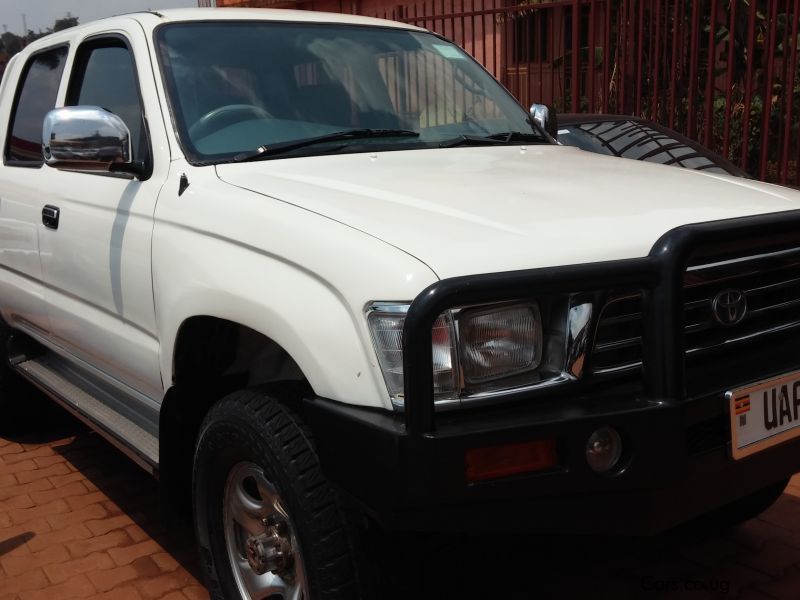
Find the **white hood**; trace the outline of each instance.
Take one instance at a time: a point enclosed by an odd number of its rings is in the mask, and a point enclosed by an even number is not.
[[[660,235],[679,225],[800,208],[800,192],[747,180],[593,154],[572,148],[534,145],[525,149],[512,146],[417,150],[279,159],[216,167],[222,181],[304,208],[372,235],[418,258],[443,277],[645,256]]]

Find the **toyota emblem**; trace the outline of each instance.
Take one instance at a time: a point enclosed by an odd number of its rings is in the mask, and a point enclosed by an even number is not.
[[[737,324],[742,321],[747,312],[747,299],[745,293],[740,290],[732,289],[726,289],[718,293],[714,298],[712,302],[712,310],[715,320],[722,325],[727,326],[732,326]]]

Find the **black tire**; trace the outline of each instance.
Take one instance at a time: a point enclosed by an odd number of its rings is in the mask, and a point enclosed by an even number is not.
[[[239,465],[253,463],[262,469],[265,477],[276,489],[290,518],[293,534],[299,543],[309,598],[316,600],[361,598],[355,549],[357,532],[322,472],[309,434],[298,419],[278,400],[261,391],[245,390],[227,396],[212,407],[201,426],[195,451],[193,477],[193,499],[196,535],[212,598],[230,600],[241,598],[226,544],[223,505],[229,476]]]
[[[752,493],[701,517],[696,521],[696,525],[704,529],[716,530],[720,531],[730,529],[756,517],[773,505],[781,497],[790,479],[785,479]]]

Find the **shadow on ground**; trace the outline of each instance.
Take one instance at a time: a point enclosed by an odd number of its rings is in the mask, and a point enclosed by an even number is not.
[[[161,517],[159,502],[158,482],[100,436],[56,405],[46,402],[42,407],[35,431],[5,438],[24,444],[51,444],[54,451],[61,455],[78,471],[149,536],[155,541],[195,578],[202,581],[202,575],[196,554],[194,534],[191,525],[191,507],[187,507],[186,514],[170,515],[169,527]],[[10,539],[3,544],[21,544],[28,540]]]
[[[737,597],[742,591],[749,597],[800,598],[800,499],[786,493],[772,510],[736,529],[714,533],[685,527],[653,538],[549,537],[518,535],[401,535],[381,539],[369,549],[383,564],[379,570],[379,600],[438,598],[530,599],[535,598],[583,598],[602,599],[674,597],[701,598]],[[22,443],[53,443],[55,449],[195,577],[201,580],[189,512],[166,528],[160,517],[157,482],[99,436],[54,406],[43,415],[45,423],[36,433],[15,438]],[[797,594],[785,596],[780,591],[763,596],[762,591],[798,576]],[[25,540],[12,538],[0,545],[0,554]]]

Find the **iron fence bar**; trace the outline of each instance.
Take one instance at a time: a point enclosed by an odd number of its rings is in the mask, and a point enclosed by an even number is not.
[[[580,70],[579,63],[581,46],[580,42],[581,6],[580,0],[574,0],[571,7],[572,17],[572,34],[571,65],[571,82],[570,86],[571,102],[571,112],[575,113],[578,112],[580,104]]]
[[[544,93],[542,89],[542,82],[544,79],[544,61],[551,56],[549,48],[543,48],[541,41],[543,37],[544,17],[541,12],[536,12],[536,27],[537,35],[536,39],[540,40],[539,45],[539,51],[543,53],[539,58],[539,93],[537,97],[540,98],[540,102],[544,102]],[[551,102],[552,100],[547,101]]]
[[[526,54],[526,81],[527,97],[523,99],[523,105],[528,107],[534,102],[540,102],[540,94],[534,96],[533,87],[534,78],[533,75],[533,63],[537,56],[535,50],[538,39],[536,36],[533,24],[536,17],[536,13],[532,13],[525,16],[525,24],[526,42],[525,46]]]
[[[787,88],[788,70],[788,59],[789,53],[788,48],[790,29],[788,20],[790,9],[789,5],[791,0],[781,0],[778,5],[777,9],[781,11],[781,4],[785,4],[785,8],[783,14],[786,20],[786,25],[783,29],[780,40],[776,40],[776,44],[780,44],[783,49],[782,58],[777,66],[779,72],[777,78],[781,87],[785,92]],[[784,178],[784,166],[786,165],[784,147],[784,141],[787,132],[791,127],[786,127],[786,121],[783,119],[777,119],[776,145],[777,149],[776,162],[776,180],[781,183],[785,183]],[[778,105],[780,110],[779,114],[787,114],[788,109],[792,102],[791,96],[784,93],[778,100]]]
[[[635,107],[635,114],[640,117],[642,113],[642,94],[643,58],[644,54],[643,50],[645,45],[643,40],[644,32],[644,2],[634,3],[634,14],[638,4],[638,26],[637,28],[638,34],[635,45],[635,53],[637,57],[636,72]],[[652,51],[648,54],[652,57]]]
[[[673,35],[671,68],[670,71],[670,90],[668,114],[669,127],[674,129],[675,123],[675,104],[676,96],[677,74],[678,58],[679,50],[678,46],[679,40],[679,29],[678,25],[680,16],[679,11],[679,0],[674,0],[673,12],[672,31]]]
[[[709,29],[706,68],[705,109],[703,127],[704,137],[703,135],[704,144],[708,147],[712,146],[714,122],[713,116],[714,108],[714,83],[716,59],[715,61],[716,46],[715,42],[716,36],[716,22],[717,0],[711,0],[709,19]]]
[[[770,0],[769,7],[766,17],[768,45],[765,52],[767,63],[767,72],[764,84],[764,90],[762,100],[762,123],[760,155],[759,178],[764,179],[767,173],[769,152],[768,151],[769,133],[771,110],[771,103],[775,62],[775,56],[773,51],[775,47],[777,22],[777,0]]]
[[[698,8],[699,0],[692,1],[690,37],[689,45],[690,49],[690,57],[688,87],[687,112],[687,126],[688,138],[697,139],[696,122],[696,112],[695,101],[697,82],[697,76],[699,57],[699,15]]]
[[[612,9],[611,0],[605,0],[604,6],[606,7],[604,25],[603,73],[602,78],[602,88],[603,92],[601,96],[602,112],[608,113],[608,101],[611,91],[611,85],[609,79],[609,70],[611,51],[611,15]]]
[[[596,41],[595,36],[597,12],[596,11],[596,0],[591,0],[589,6],[589,18],[587,60],[588,58],[587,79],[587,108],[590,113],[594,113],[595,99],[595,73],[597,65],[596,54]]]
[[[798,30],[798,24],[800,21],[800,0],[794,0],[793,21],[792,46],[791,71],[793,85],[789,88],[793,103],[794,86],[798,68],[800,68],[800,62],[798,59],[800,40],[800,33]],[[797,149],[795,161],[795,175],[794,184],[800,187],[800,124],[798,124],[797,141]],[[787,167],[790,156],[788,150],[784,158],[787,162]],[[788,121],[794,124],[790,116]],[[800,113],[795,118],[800,119]]]
[[[749,159],[750,125],[750,114],[752,99],[753,76],[754,66],[755,34],[755,24],[757,7],[755,2],[751,2],[748,17],[748,34],[746,48],[746,77],[744,107],[742,133],[743,138],[742,157],[740,166],[747,171]]]
[[[551,59],[551,64],[554,64],[555,54],[555,50],[558,46],[563,52],[564,46],[564,40],[563,38],[564,28],[559,29],[560,34],[557,39],[555,35],[551,44],[551,51],[550,55]],[[550,73],[550,98],[548,98],[548,104],[553,102],[556,89],[555,68],[551,66]],[[563,11],[559,8],[554,8],[553,12],[549,12],[549,22],[551,31],[555,29],[554,24],[556,21],[555,15],[558,14],[560,19],[557,21],[563,23]],[[562,60],[561,70],[564,69]],[[558,38],[558,44],[556,41]]]
[[[650,112],[650,117],[652,121],[657,121],[659,117],[658,109],[659,105],[659,86],[661,62],[661,14],[662,0],[655,0],[656,5],[654,33],[654,42],[655,56],[652,65],[652,90]]]
[[[731,159],[730,152],[730,135],[733,89],[735,41],[736,23],[736,11],[738,2],[729,2],[730,14],[728,33],[727,76],[725,83],[726,98],[723,131],[723,154],[726,159]]]
[[[800,17],[800,0],[787,1],[787,20],[791,11],[793,25],[788,40],[784,42],[784,61],[787,73],[784,96],[787,104],[782,156],[781,164],[780,183],[784,184],[788,183],[789,175],[789,167],[791,152],[791,142],[793,130],[794,88],[796,82],[795,78],[797,67],[799,25]],[[795,162],[795,168],[798,173],[795,183],[800,183],[800,165]],[[798,131],[798,144],[800,148],[800,131]],[[788,48],[788,61],[786,58]]]
[[[617,48],[619,59],[619,69],[617,74],[619,78],[617,86],[617,112],[626,112],[626,92],[628,41],[627,35],[629,26],[628,11],[629,4],[628,0],[621,0],[621,20],[619,27]]]

